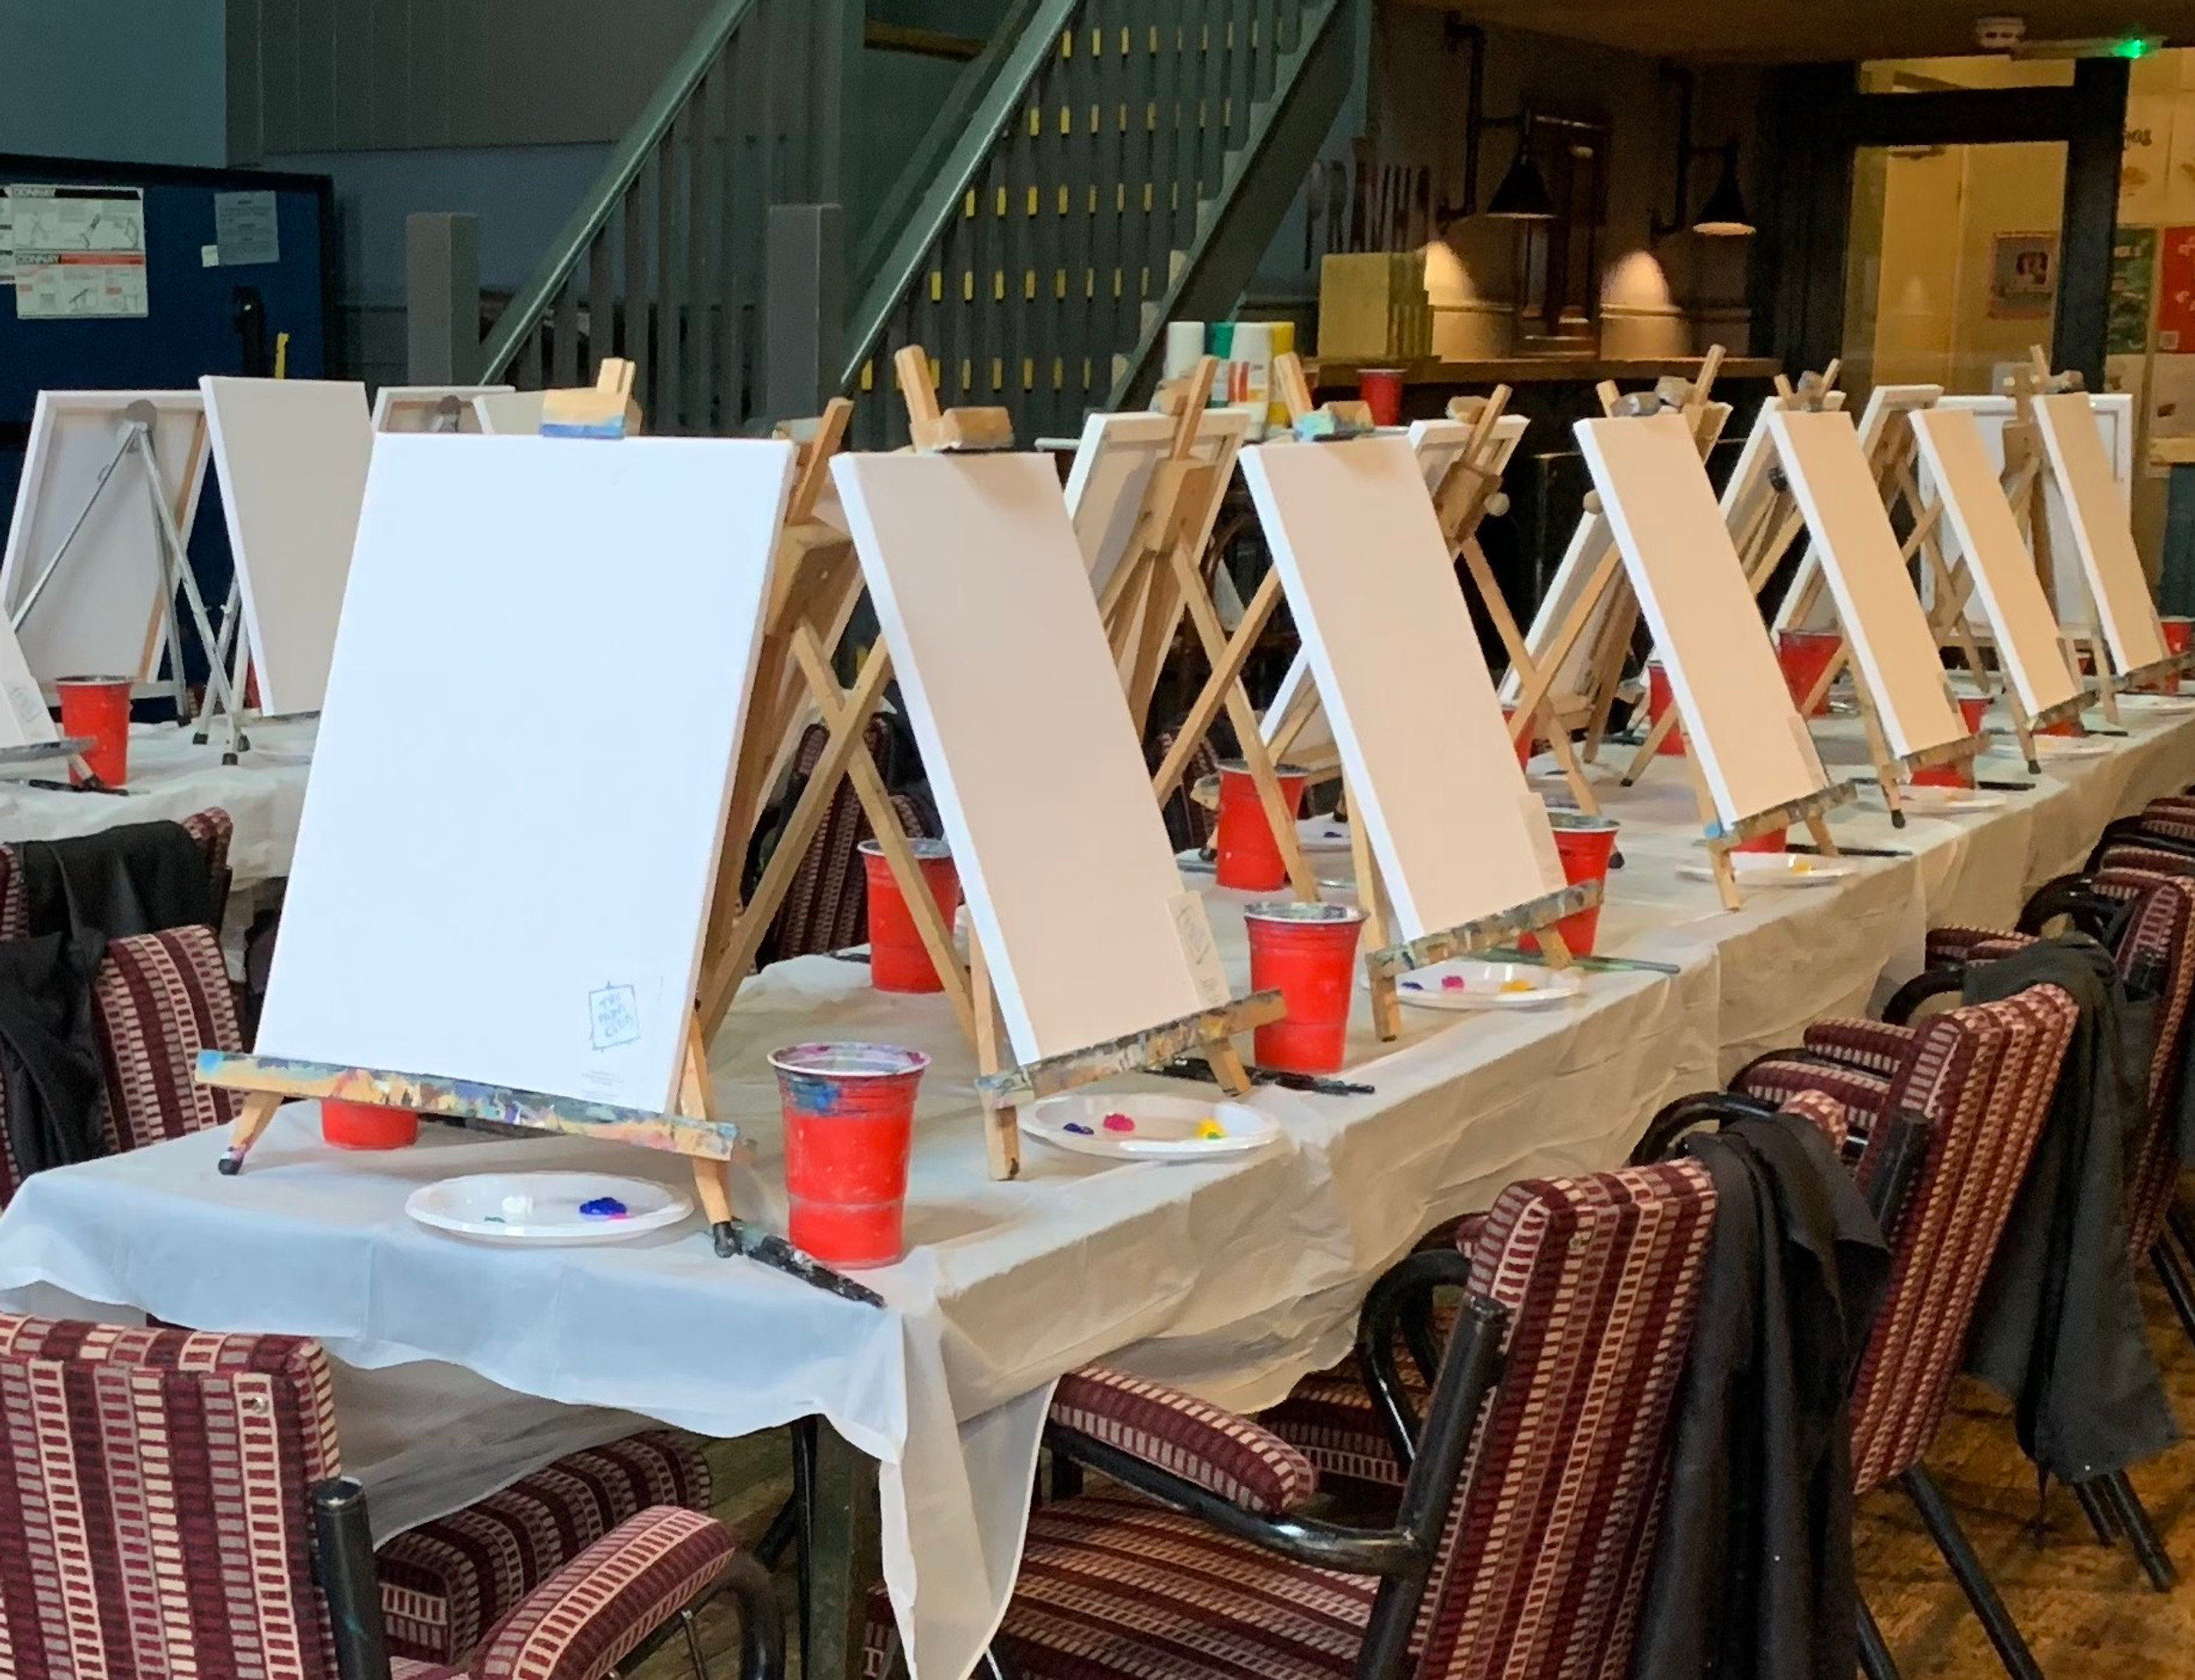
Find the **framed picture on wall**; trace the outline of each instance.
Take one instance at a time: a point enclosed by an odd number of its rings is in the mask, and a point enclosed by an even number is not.
[[[2052,313],[2057,277],[2059,240],[2057,233],[1997,233],[1993,241],[1988,312],[1990,319],[2005,319],[2047,318]]]

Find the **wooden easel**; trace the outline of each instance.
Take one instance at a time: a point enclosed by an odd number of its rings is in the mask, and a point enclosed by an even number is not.
[[[1595,761],[1622,680],[1639,614],[1614,534],[1595,492],[1588,492],[1572,549],[1594,557],[1587,580],[1529,678],[1521,673],[1517,716],[1536,715],[1547,707],[1584,729],[1586,738],[1581,756],[1587,762]],[[1710,347],[1696,381],[1665,377],[1652,391],[1626,396],[1609,380],[1596,389],[1605,415],[1644,417],[1673,408],[1682,413],[1704,459],[1720,436],[1710,394],[1724,354],[1721,346]],[[1578,694],[1554,694],[1551,688],[1589,627],[1600,627],[1587,653],[1587,682]]]
[[[728,1010],[843,777],[850,778],[959,1023],[976,1053],[989,1162],[993,1177],[1008,1180],[1019,1172],[1018,1106],[1126,1072],[1162,1067],[1187,1052],[1203,1053],[1223,1090],[1236,1095],[1250,1088],[1249,1076],[1231,1041],[1232,1035],[1279,1017],[1285,1009],[1277,991],[1256,994],[1110,1042],[1027,1065],[1007,1065],[982,944],[972,931],[965,968],[954,951],[952,930],[931,894],[863,735],[891,675],[891,657],[881,642],[866,650],[851,688],[839,686],[822,629],[835,607],[828,583],[817,583],[804,614],[788,613],[779,623],[806,698],[825,724],[827,741],[750,901],[726,917],[716,953],[706,965],[698,1014],[702,1033],[712,1036]],[[894,358],[918,453],[1011,447],[1012,429],[1003,410],[940,410],[926,354],[910,345]],[[835,405],[822,423],[795,488],[792,511],[811,514],[824,479],[826,449],[844,434],[844,405]],[[819,565],[853,564],[851,587],[859,590],[859,568],[844,534],[829,526],[823,539],[808,536],[788,518],[788,538],[804,545],[800,567],[820,579]]]
[[[1208,675],[1153,779],[1154,797],[1162,803],[1174,793],[1222,707],[1227,714],[1295,896],[1306,902],[1319,899],[1317,881],[1303,854],[1294,816],[1279,784],[1275,753],[1267,745],[1240,675],[1278,602],[1277,582],[1270,577],[1255,594],[1232,638],[1221,622],[1204,568],[1205,516],[1221,490],[1214,466],[1197,457],[1198,432],[1219,363],[1206,355],[1181,386],[1168,457],[1151,473],[1128,547],[1101,593],[1099,609],[1117,665],[1122,667],[1132,714],[1141,736],[1160,675],[1182,616],[1189,617],[1209,666]]]

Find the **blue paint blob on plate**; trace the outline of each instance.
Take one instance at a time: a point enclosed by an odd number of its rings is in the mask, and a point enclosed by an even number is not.
[[[615,1197],[604,1196],[585,1201],[579,1205],[579,1211],[582,1217],[596,1218],[620,1218],[628,1217],[630,1210],[624,1203]]]

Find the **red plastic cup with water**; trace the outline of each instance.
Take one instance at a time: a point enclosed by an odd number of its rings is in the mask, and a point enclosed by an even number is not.
[[[1406,372],[1400,369],[1363,369],[1359,374],[1359,396],[1371,410],[1374,424],[1382,427],[1395,427],[1400,424]]]
[[[1803,706],[1838,653],[1844,639],[1838,631],[1788,629],[1778,633],[1778,659],[1795,706]],[[1808,714],[1817,716],[1829,713],[1826,690]]]
[[[872,983],[878,991],[909,994],[932,993],[943,990],[943,982],[919,934],[881,843],[872,839],[860,844],[867,877],[867,914]],[[909,842],[925,884],[949,930],[961,901],[957,872],[946,842],[922,838]]]
[[[1359,938],[1366,912],[1352,906],[1282,901],[1251,905],[1245,912],[1252,991],[1280,990],[1287,1009],[1284,1018],[1256,1029],[1253,1056],[1259,1066],[1306,1074],[1331,1073],[1343,1066]]]
[[[1916,786],[1947,786],[1970,788],[1976,785],[1971,757],[1954,763],[1935,765],[1914,772],[1910,780]],[[1982,735],[1983,716],[1991,700],[1987,695],[1961,695],[1956,698],[1968,737]]]
[[[69,677],[55,680],[61,714],[61,728],[63,737],[90,742],[82,757],[93,777],[108,787],[119,787],[127,783],[131,683],[127,678]],[[72,769],[72,780],[82,780]]]
[[[1255,779],[1241,762],[1227,762],[1220,765],[1216,845],[1216,883],[1223,888],[1270,892],[1287,884],[1286,866],[1268,820]],[[1283,800],[1292,815],[1299,815],[1307,778],[1300,772],[1279,767],[1276,772]]]
[[[1574,886],[1594,880],[1605,885],[1616,849],[1619,826],[1614,820],[1561,809],[1548,813],[1567,884]],[[1572,956],[1593,955],[1601,906],[1598,903],[1558,920],[1557,930]],[[1534,951],[1540,948],[1536,936],[1525,935],[1519,941],[1521,948]]]
[[[905,1204],[916,1094],[929,1057],[910,1048],[868,1043],[810,1043],[782,1048],[768,1059],[778,1076],[784,1132],[789,1241],[819,1260],[849,1269],[892,1264],[903,1254]]]
[[[1512,745],[1520,768],[1529,767],[1535,743],[1532,731],[1528,729],[1514,737]],[[1515,707],[1505,704],[1502,708],[1506,726],[1513,728],[1515,710]]]
[[[1650,725],[1658,724],[1673,706],[1673,694],[1666,668],[1658,661],[1649,661],[1647,666],[1648,686],[1648,720]],[[1673,726],[1664,736],[1657,750],[1659,756],[1684,756],[1685,747],[1681,726]]]
[[[2187,653],[2195,643],[2195,618],[2180,615],[2166,615],[2159,619],[2167,652],[2176,656]],[[2176,694],[2181,692],[2181,675],[2176,671],[2163,680],[2163,692]]]

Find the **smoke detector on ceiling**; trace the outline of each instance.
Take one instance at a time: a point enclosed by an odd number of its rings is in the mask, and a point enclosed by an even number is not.
[[[1990,53],[2010,53],[2024,43],[2026,33],[2026,19],[2018,15],[1990,15],[1978,18],[1975,25],[1976,43],[1981,51]]]

